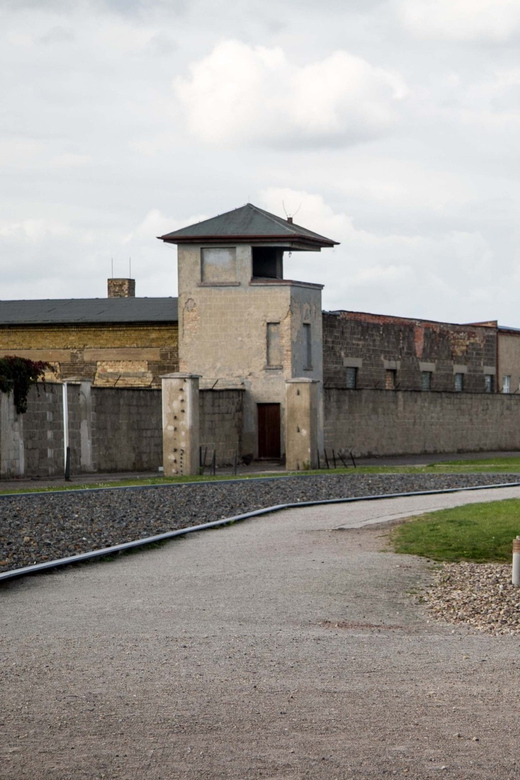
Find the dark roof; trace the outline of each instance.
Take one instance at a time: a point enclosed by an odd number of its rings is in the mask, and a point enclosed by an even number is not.
[[[154,322],[176,322],[178,318],[177,298],[169,297],[159,298],[118,298],[96,299],[68,299],[0,301],[0,325],[43,324],[83,324]]]
[[[296,249],[309,249],[318,250],[322,247],[331,247],[339,243],[270,213],[248,203],[244,206],[218,216],[158,237],[166,242],[175,243],[227,242],[232,241],[236,242],[271,243],[275,242]]]

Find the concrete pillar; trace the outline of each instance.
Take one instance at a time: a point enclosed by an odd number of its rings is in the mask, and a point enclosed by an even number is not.
[[[183,373],[175,373],[162,376],[163,461],[164,476],[184,475],[195,475],[199,473],[199,376]]]
[[[317,456],[319,408],[319,381],[302,378],[286,380],[286,469],[293,471],[317,467]]]
[[[17,415],[14,405],[13,393],[7,394],[0,391],[0,477],[24,477],[25,471],[23,426],[23,415]]]
[[[79,396],[80,418],[80,472],[94,472],[92,442],[92,381],[85,380],[80,382]]]

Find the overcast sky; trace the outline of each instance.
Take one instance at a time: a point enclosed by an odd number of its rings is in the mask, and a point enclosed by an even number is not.
[[[286,260],[285,277],[324,283],[324,309],[348,309],[457,322],[497,319],[503,324],[520,327],[520,0],[284,0],[4,0],[0,0],[0,163],[1,199],[0,228],[1,298],[105,297],[108,276],[128,276],[129,261],[139,296],[176,295],[176,248],[157,241],[156,236],[251,202],[278,215],[295,214],[295,222],[340,242],[340,247],[318,253],[294,253]]]

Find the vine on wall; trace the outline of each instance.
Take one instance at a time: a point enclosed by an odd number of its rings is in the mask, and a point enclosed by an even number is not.
[[[27,401],[28,393],[32,385],[44,376],[46,370],[52,370],[53,368],[49,363],[41,361],[34,361],[16,356],[7,356],[0,359],[0,392],[9,393],[13,392],[13,398],[16,411],[19,414],[24,414],[27,410]]]

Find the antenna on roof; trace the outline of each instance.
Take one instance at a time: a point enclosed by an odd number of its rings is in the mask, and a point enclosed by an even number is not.
[[[297,214],[301,207],[301,201],[295,212],[293,212],[290,216],[288,213],[283,200],[282,202],[283,207],[286,217],[286,218],[289,223],[293,223],[293,219],[296,214]]]

